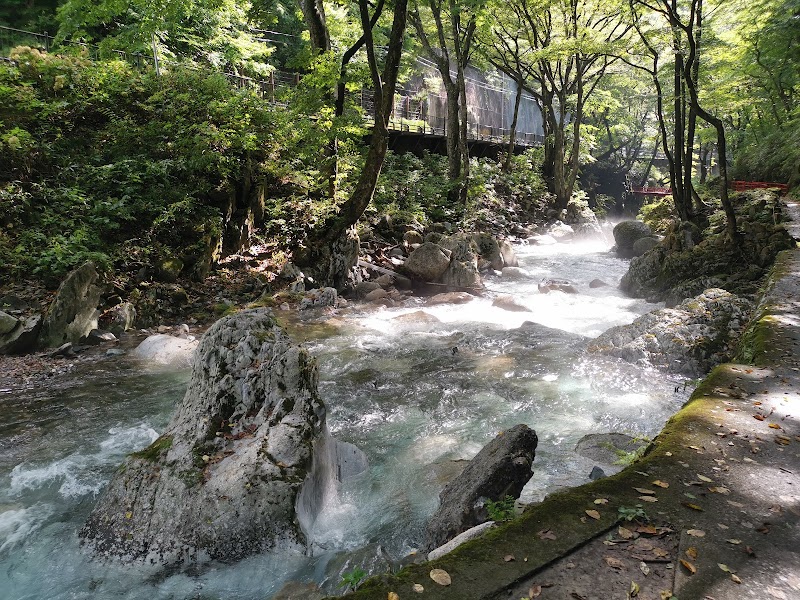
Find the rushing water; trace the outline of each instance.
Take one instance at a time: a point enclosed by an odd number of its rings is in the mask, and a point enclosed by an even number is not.
[[[326,564],[335,553],[379,542],[395,559],[406,555],[419,544],[426,519],[435,509],[442,484],[500,430],[521,422],[532,426],[540,436],[533,477],[523,492],[523,501],[536,501],[557,488],[584,483],[593,464],[573,451],[578,440],[587,433],[617,431],[652,437],[686,398],[673,392],[676,383],[657,373],[615,360],[584,354],[585,341],[612,326],[628,322],[655,306],[625,297],[614,287],[628,265],[599,242],[518,248],[520,262],[534,277],[526,282],[487,278],[488,295],[464,305],[429,306],[422,298],[392,309],[357,306],[341,312],[322,329],[318,323],[293,325],[319,360],[321,393],[329,409],[329,426],[336,437],[358,445],[371,460],[368,471],[343,483],[311,528],[311,556],[278,553],[252,557],[233,565],[213,565],[201,571],[171,574],[91,560],[80,548],[76,534],[106,481],[127,453],[148,445],[166,424],[187,383],[188,372],[151,371],[124,358],[93,365],[91,372],[77,373],[71,383],[18,397],[0,392],[0,599],[100,599],[269,598],[288,579],[323,581]],[[570,278],[581,293],[539,293],[535,284],[543,277]],[[531,312],[509,312],[492,306],[493,292],[511,294]],[[419,323],[417,316],[398,318],[420,310],[437,319]],[[588,283],[598,276],[613,286],[590,289]]]

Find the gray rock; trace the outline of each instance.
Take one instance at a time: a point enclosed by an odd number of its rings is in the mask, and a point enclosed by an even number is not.
[[[433,282],[438,280],[442,276],[449,266],[451,252],[436,244],[426,242],[413,251],[409,256],[404,265],[404,269],[413,277],[428,282]]]
[[[392,573],[395,569],[396,565],[382,545],[373,543],[354,551],[341,553],[334,557],[328,564],[325,571],[325,578],[320,587],[330,595],[339,595],[353,591],[351,587],[341,587],[342,577],[358,568],[365,572],[369,576],[385,573]]]
[[[467,292],[447,292],[445,293],[437,294],[427,299],[427,304],[431,305],[448,304],[463,304],[472,301],[475,297]]]
[[[576,294],[577,290],[569,280],[557,279],[543,279],[538,285],[538,289],[540,293],[548,293],[554,291],[560,291],[565,293]]]
[[[565,220],[573,229],[576,237],[601,237],[603,234],[602,229],[596,215],[588,206],[585,202],[577,202],[571,201],[568,205]]]
[[[450,264],[440,278],[440,282],[454,287],[473,288],[481,287],[482,283],[478,268],[478,258],[479,250],[472,237],[465,234],[457,234],[442,240],[441,245],[452,252]]]
[[[326,287],[322,288],[314,289],[306,293],[300,304],[300,310],[306,310],[312,308],[336,306],[338,299],[338,294],[335,288],[331,287]]]
[[[22,299],[12,294],[7,294],[0,297],[0,309],[7,311],[23,311],[28,309],[29,307],[28,303]]]
[[[161,365],[169,365],[181,367],[187,367],[191,365],[194,354],[198,346],[198,341],[185,339],[163,334],[157,334],[148,337],[139,344],[132,352],[132,356],[139,359]]]
[[[291,281],[296,280],[300,278],[304,278],[304,275],[301,269],[291,262],[287,262],[283,264],[281,269],[280,276],[284,279]]]
[[[102,290],[98,283],[99,276],[93,263],[87,262],[69,274],[61,284],[43,322],[38,342],[40,348],[57,347],[68,341],[77,342],[98,326],[98,306]]]
[[[15,317],[6,313],[7,312],[0,311],[0,337],[11,332],[19,325],[19,320]]]
[[[110,357],[117,356],[122,356],[126,354],[127,353],[124,349],[118,348],[111,348],[107,350],[105,354]]]
[[[33,351],[35,349],[42,322],[42,316],[37,314],[29,317],[24,321],[20,321],[14,329],[7,333],[0,336],[0,354],[21,354]]]
[[[440,495],[440,506],[429,522],[426,534],[426,546],[429,550],[440,546],[465,531],[488,520],[484,505],[487,500],[498,501],[509,495],[517,498],[533,473],[531,469],[538,440],[535,432],[527,426],[520,424],[502,432],[484,447],[457,478],[446,485]]]
[[[517,267],[519,263],[513,245],[509,242],[505,240],[502,240],[498,242],[499,244],[500,251],[503,261],[503,267]]]
[[[178,278],[184,268],[184,263],[180,258],[174,257],[167,257],[160,260],[157,265],[156,274],[159,281],[170,283],[174,283]]]
[[[410,230],[406,231],[403,237],[404,242],[410,245],[413,244],[422,244],[424,241],[422,234],[414,230]]]
[[[549,235],[533,235],[527,238],[527,243],[534,245],[553,245],[559,242],[553,236]]]
[[[357,298],[362,298],[374,290],[382,288],[380,284],[374,281],[363,281],[355,286],[354,291]]]
[[[508,266],[503,268],[501,273],[503,278],[513,280],[519,280],[530,279],[531,277],[530,273],[524,269],[519,267],[513,266]]]
[[[102,327],[118,336],[132,328],[136,318],[136,310],[132,303],[128,302],[124,302],[115,306],[103,313],[99,319],[99,323]]]
[[[312,466],[313,447],[324,431],[325,409],[317,393],[317,371],[313,357],[286,337],[267,308],[237,312],[216,322],[202,337],[186,394],[160,438],[144,451],[131,454],[114,476],[79,534],[98,555],[121,558],[127,562],[138,560],[172,566],[210,559],[232,561],[270,548],[277,544],[287,547],[304,542],[295,511],[301,489]]]
[[[637,239],[634,243],[631,251],[633,256],[637,257],[643,255],[657,246],[659,242],[658,238],[654,236],[648,236]]]
[[[632,362],[655,366],[673,372],[694,376],[702,375],[716,365],[730,358],[733,354],[744,327],[748,321],[752,306],[750,302],[721,289],[711,288],[696,297],[686,300],[674,308],[666,308],[648,313],[638,318],[632,324],[611,328],[590,343],[588,351],[608,354]]]
[[[560,221],[557,221],[548,228],[547,234],[558,241],[565,241],[574,237],[575,232],[572,227]]]
[[[84,343],[90,345],[97,345],[117,341],[117,337],[113,333],[97,329],[93,329],[86,337],[81,340]]]
[[[589,283],[589,287],[593,289],[598,288],[604,287],[608,287],[610,285],[609,284],[599,279],[594,279]]]
[[[598,466],[594,466],[591,471],[589,475],[589,480],[594,481],[606,477],[606,474],[603,469]]]
[[[440,319],[422,310],[412,312],[401,315],[392,319],[392,322],[401,326],[404,330],[411,331],[427,331],[441,323]]]
[[[54,357],[60,356],[65,357],[74,356],[75,352],[74,351],[72,342],[68,342],[63,344],[57,348],[49,352],[49,356]]]
[[[630,221],[623,221],[614,226],[613,233],[616,245],[616,251],[619,256],[626,258],[630,258],[634,256],[633,251],[633,247],[636,241],[645,237],[653,237],[653,233],[649,227],[644,222],[632,220]]]
[[[368,293],[364,296],[364,300],[371,302],[374,301],[380,300],[387,297],[388,295],[387,291],[379,287],[379,288],[373,290]]]
[[[477,233],[472,236],[472,239],[477,246],[478,252],[484,259],[490,263],[491,267],[496,270],[501,270],[506,265],[498,242],[496,238],[490,234],[486,233]]]
[[[514,296],[508,295],[499,295],[493,300],[492,305],[507,311],[516,312],[530,312],[530,308],[529,308],[517,300]]]

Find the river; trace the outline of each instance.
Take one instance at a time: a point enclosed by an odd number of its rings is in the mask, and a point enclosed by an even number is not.
[[[608,243],[597,241],[517,248],[520,264],[533,277],[519,282],[487,277],[488,294],[463,305],[428,305],[424,299],[412,298],[401,307],[386,308],[354,304],[320,324],[320,318],[291,324],[320,363],[320,393],[327,404],[329,428],[337,438],[355,444],[369,456],[368,471],[343,483],[308,532],[311,544],[307,555],[279,551],[252,557],[233,565],[213,564],[196,572],[164,573],[140,566],[125,566],[93,560],[79,546],[77,533],[106,482],[127,454],[151,443],[166,424],[188,381],[188,372],[151,368],[124,357],[100,361],[53,385],[24,394],[0,393],[0,597],[7,600],[104,599],[268,599],[288,580],[323,581],[330,557],[377,542],[396,560],[416,550],[426,519],[435,509],[442,484],[498,432],[520,422],[535,428],[539,438],[533,477],[522,493],[523,502],[537,501],[553,490],[584,483],[594,463],[574,453],[575,445],[584,434],[617,431],[651,438],[685,400],[688,392],[674,393],[677,382],[650,369],[584,353],[585,342],[612,326],[625,323],[658,306],[626,297],[615,287],[628,264],[608,252]],[[538,293],[537,282],[544,277],[569,278],[580,293]],[[491,305],[496,293],[511,294],[531,311],[510,312]],[[423,324],[415,316],[398,318],[421,310],[429,315]],[[590,288],[588,283],[598,277],[611,286]]]

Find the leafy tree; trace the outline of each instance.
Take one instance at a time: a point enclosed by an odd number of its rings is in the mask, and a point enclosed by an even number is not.
[[[523,81],[525,89],[535,97],[544,118],[545,146],[544,174],[549,186],[556,197],[556,209],[565,208],[573,192],[580,168],[581,132],[587,102],[612,63],[621,43],[626,39],[629,29],[624,5],[596,0],[511,0],[493,11],[492,35],[509,41],[489,45],[491,62],[516,80]]]
[[[427,56],[437,67],[445,90],[447,111],[445,136],[448,160],[448,177],[453,185],[450,195],[451,201],[466,208],[469,173],[469,154],[467,142],[468,132],[465,71],[472,52],[477,21],[483,4],[483,0],[471,0],[467,2],[457,2],[453,0],[412,0],[412,7],[409,16],[417,34],[418,40]],[[452,75],[455,68],[455,79]]]

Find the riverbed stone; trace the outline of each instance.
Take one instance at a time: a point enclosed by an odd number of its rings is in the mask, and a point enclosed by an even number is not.
[[[42,315],[36,314],[19,321],[16,327],[9,332],[0,336],[0,354],[22,354],[30,352],[35,349],[42,322]]]
[[[634,245],[637,240],[646,237],[652,237],[653,233],[649,226],[641,221],[629,220],[618,223],[613,230],[613,234],[616,245],[616,251],[618,255],[624,258],[630,258],[634,256]]]
[[[306,292],[300,303],[299,310],[305,310],[313,308],[326,307],[336,307],[338,299],[338,294],[335,288],[331,287],[315,288]]]
[[[634,257],[642,256],[643,255],[657,246],[659,242],[658,238],[654,236],[648,236],[637,239],[632,246],[631,252]]]
[[[129,302],[122,302],[103,313],[99,319],[99,325],[104,329],[113,333],[118,336],[133,327],[136,317],[136,310],[133,304]]]
[[[444,273],[450,264],[451,252],[435,243],[425,242],[413,251],[405,262],[404,267],[405,271],[413,277],[428,282],[433,282],[438,280]]]
[[[591,342],[588,351],[612,355],[634,363],[649,365],[690,376],[698,376],[707,372],[714,366],[728,359],[733,353],[752,311],[752,303],[722,289],[712,288],[693,298],[686,300],[674,308],[667,308],[650,312],[638,318],[632,324],[613,327]]]
[[[178,367],[190,367],[195,351],[198,345],[198,341],[181,338],[165,334],[156,334],[147,337],[131,353],[135,358],[158,365],[170,365]]]
[[[14,330],[19,324],[19,320],[15,317],[5,312],[0,311],[0,336],[7,334]]]
[[[578,441],[575,450],[578,454],[595,462],[608,466],[618,464],[625,455],[637,452],[647,445],[647,441],[640,438],[635,438],[629,435],[616,432],[587,434]]]
[[[537,286],[540,293],[549,293],[553,291],[558,291],[571,294],[576,294],[577,290],[569,280],[561,279],[542,279]]]
[[[465,531],[488,520],[485,504],[488,500],[497,501],[509,496],[517,498],[532,475],[532,466],[538,441],[535,431],[526,425],[519,424],[499,434],[474,457],[458,477],[446,485],[440,494],[440,504],[427,526],[425,547],[429,550],[440,546]]]
[[[608,287],[610,285],[609,284],[600,279],[594,279],[589,283],[589,287],[593,289],[598,288],[604,287]]]
[[[530,312],[530,308],[523,304],[513,296],[505,294],[507,295],[499,295],[493,300],[492,305],[501,309],[513,312]]]
[[[467,292],[459,291],[461,292],[447,292],[435,295],[428,298],[427,303],[429,305],[452,304],[463,304],[471,301],[476,297]]]
[[[219,320],[202,336],[187,392],[162,435],[150,447],[130,455],[112,479],[79,535],[99,555],[173,566],[208,559],[231,561],[268,549],[277,544],[287,547],[304,542],[294,507],[311,466],[315,442],[322,437],[326,410],[318,395],[316,363],[307,351],[288,339],[269,309],[250,309]]]
[[[501,276],[505,279],[514,280],[521,280],[530,279],[531,277],[530,273],[526,270],[520,267],[514,266],[508,266],[503,268],[501,272]]]
[[[77,342],[93,329],[97,328],[99,313],[98,309],[102,288],[99,284],[99,275],[93,262],[89,261],[71,272],[60,285],[44,319],[38,342],[40,348],[57,347],[68,341]]]

